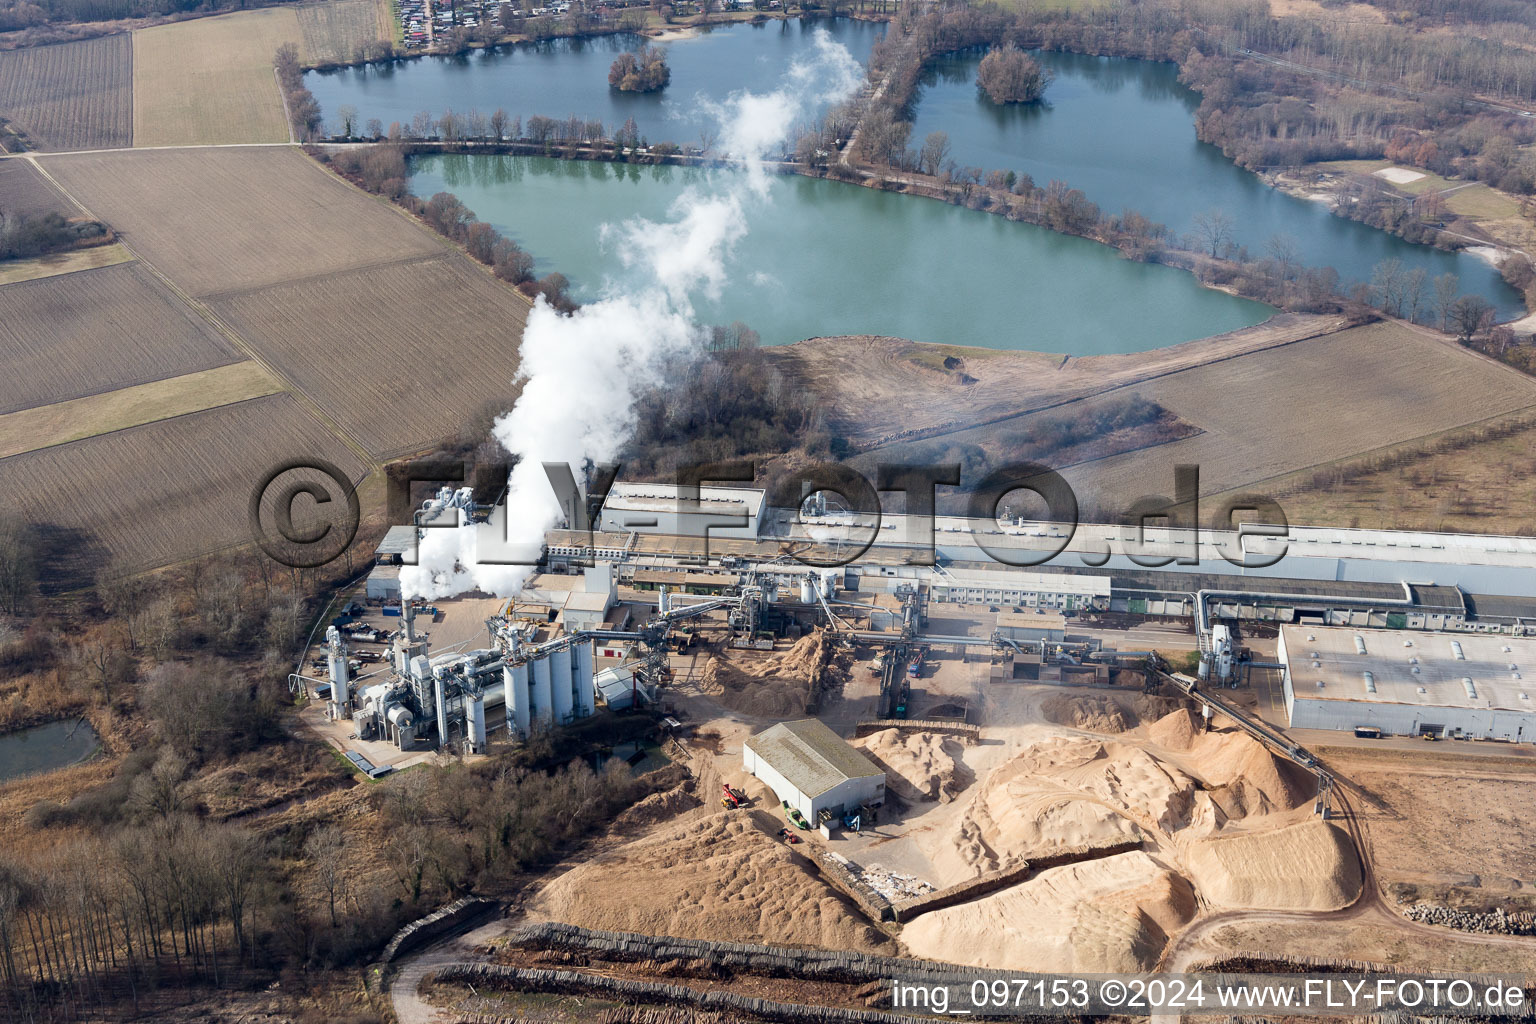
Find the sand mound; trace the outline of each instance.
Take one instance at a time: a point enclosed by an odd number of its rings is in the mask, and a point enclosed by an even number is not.
[[[1138,725],[1136,715],[1106,695],[1054,695],[1041,703],[1041,714],[1052,723],[1092,732],[1108,734],[1120,734]]]
[[[1153,743],[1170,750],[1189,750],[1201,730],[1200,715],[1192,709],[1182,708],[1156,720],[1148,729],[1148,735]]]
[[[1245,733],[1234,730],[1206,732],[1195,740],[1191,748],[1196,769],[1212,790],[1212,798],[1229,818],[1259,815],[1292,810],[1310,803],[1316,795],[1316,781],[1310,773],[1288,761],[1278,757]]]
[[[1362,884],[1359,863],[1345,832],[1316,817],[1280,830],[1258,833],[1242,833],[1209,839],[1192,845],[1185,855],[1191,875],[1199,880],[1201,891],[1210,906],[1287,910],[1335,910],[1349,905],[1358,895]]]
[[[711,657],[704,667],[699,689],[730,710],[757,716],[783,718],[803,715],[813,681],[823,670],[832,655],[826,632],[818,630],[800,639],[787,651],[765,657],[749,652],[731,650]]]
[[[902,940],[915,955],[981,967],[1064,972],[1136,972],[1153,967],[1170,935],[1195,915],[1194,895],[1185,879],[1158,866],[1150,857],[1138,851],[1048,870],[1022,883],[976,901],[922,915],[902,929]]]
[[[1100,844],[1139,836],[1138,825],[1169,830],[1181,827],[1189,817],[1195,781],[1135,747],[1083,738],[1064,738],[1028,746],[991,773],[960,815],[953,833],[936,834],[927,845],[930,859],[947,885],[1009,866],[1061,848]]]
[[[833,893],[800,857],[753,826],[741,813],[720,812],[696,819],[656,837],[638,841],[560,875],[539,893],[529,910],[535,916],[587,927],[704,939],[808,945],[886,953],[894,952],[894,944]]]
[[[927,801],[951,802],[973,779],[961,760],[963,748],[958,740],[929,732],[903,733],[896,729],[886,729],[852,742],[867,753],[887,772],[889,789],[908,803]]]

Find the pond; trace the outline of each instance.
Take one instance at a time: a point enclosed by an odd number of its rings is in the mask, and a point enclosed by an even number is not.
[[[28,775],[50,771],[86,760],[100,748],[99,737],[88,723],[80,718],[56,721],[0,735],[0,783]]]
[[[1332,215],[1325,205],[1281,193],[1226,158],[1217,147],[1197,141],[1192,117],[1200,98],[1177,81],[1177,66],[1157,62],[1056,53],[1034,54],[1055,76],[1041,104],[997,106],[974,86],[979,54],[942,58],[927,72],[916,96],[912,143],[916,147],[932,130],[946,132],[956,164],[1029,173],[1040,186],[1058,178],[1079,189],[1108,213],[1131,208],[1180,232],[1190,232],[1197,214],[1219,209],[1232,220],[1234,240],[1261,258],[1269,241],[1281,233],[1293,239],[1305,265],[1334,267],[1344,281],[1368,281],[1377,262],[1395,257],[1408,269],[1422,266],[1430,280],[1448,271],[1459,276],[1463,291],[1482,295],[1496,306],[1503,319],[1525,315],[1520,297],[1487,262],[1465,253],[1449,253],[1410,243],[1377,229]]]
[[[1274,312],[1270,307],[1203,288],[1186,271],[1132,262],[1107,246],[942,203],[826,180],[790,176],[773,181],[769,201],[747,204],[748,231],[726,268],[732,279],[717,301],[700,301],[695,313],[705,323],[746,322],[771,345],[840,334],[881,334],[929,342],[1074,354],[1144,351],[1261,322]],[[424,197],[445,189],[536,256],[538,274],[556,269],[572,279],[579,298],[596,297],[621,261],[600,239],[601,227],[639,216],[659,221],[688,186],[708,187],[706,174],[695,170],[508,156],[425,156],[413,160],[413,190]]]
[[[625,93],[609,88],[607,72],[618,53],[637,49],[646,40],[630,34],[513,45],[454,57],[428,57],[308,74],[305,80],[331,123],[342,103],[355,105],[363,122],[370,118],[407,125],[419,110],[438,115],[449,109],[462,113],[474,109],[486,115],[501,107],[511,116],[599,119],[612,130],[632,116],[648,141],[700,145],[700,131],[718,126],[705,101],[719,103],[735,90],[766,92],[780,86],[789,62],[809,52],[813,31],[825,31],[862,64],[884,26],[845,18],[814,21],[776,20],[759,25],[723,27],[663,44],[671,71],[671,83],[664,91],[647,94]]]

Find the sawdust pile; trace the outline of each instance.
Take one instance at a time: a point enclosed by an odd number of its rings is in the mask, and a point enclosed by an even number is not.
[[[953,801],[974,778],[962,762],[963,746],[957,739],[928,732],[905,733],[896,729],[886,729],[853,741],[853,745],[862,749],[886,771],[889,789],[907,803],[931,801],[948,802]]]
[[[1136,748],[1087,738],[1060,738],[1029,746],[993,771],[975,792],[952,833],[935,834],[927,853],[947,886],[1062,848],[1100,844],[1139,836],[1137,821],[1176,827],[1190,812],[1194,781]]]
[[[924,914],[903,928],[902,939],[914,955],[976,966],[1067,972],[1137,972],[1154,966],[1170,935],[1194,917],[1196,902],[1188,881],[1156,864],[1146,853],[1135,851],[1107,858],[1050,869],[1021,883],[973,902]]]
[[[664,821],[702,806],[702,802],[692,791],[691,781],[689,785],[680,785],[664,791],[652,794],[621,812],[613,821],[613,830],[620,832],[638,832],[654,826]]]
[[[1138,725],[1135,714],[1110,697],[1103,695],[1063,695],[1047,697],[1041,704],[1042,715],[1047,721],[1077,729],[1104,734],[1120,734]]]
[[[741,813],[719,812],[682,823],[658,836],[639,840],[577,867],[556,878],[537,895],[530,909],[531,916],[593,928],[716,940],[805,945],[893,954],[893,941],[867,923],[818,878],[803,859],[753,826]]]
[[[1148,731],[1151,741],[1169,750],[1187,753],[1191,766],[1211,790],[1211,798],[1226,819],[1290,811],[1311,801],[1316,796],[1316,780],[1303,769],[1277,756],[1247,734],[1230,726],[1201,731],[1202,719],[1193,711],[1181,709],[1152,724]]]
[[[1339,909],[1352,903],[1362,889],[1360,865],[1346,834],[1330,823],[1314,818],[1278,830],[1261,833],[1240,833],[1208,839],[1192,845],[1185,856],[1207,902],[1214,907],[1249,907],[1266,909],[1327,911]]]
[[[1184,708],[1173,712],[1159,719],[1148,727],[1148,735],[1152,742],[1166,749],[1180,751],[1190,749],[1201,728],[1200,717],[1193,709]]]
[[[831,659],[831,649],[825,631],[818,630],[803,637],[788,650],[764,657],[748,651],[725,650],[709,659],[702,673],[699,690],[730,710],[760,717],[787,718],[804,714],[813,681]]]

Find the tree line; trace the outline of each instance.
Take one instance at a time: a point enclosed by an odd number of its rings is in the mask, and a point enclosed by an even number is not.
[[[471,257],[490,268],[497,278],[514,285],[530,297],[542,296],[557,310],[566,314],[577,308],[567,279],[557,271],[537,280],[534,275],[535,258],[491,225],[482,221],[452,193],[440,192],[424,200],[409,192],[407,163],[401,146],[384,145],[357,150],[346,150],[317,154],[336,170],[365,189],[388,198],[415,215],[439,234],[463,247]]]
[[[111,238],[106,226],[98,221],[81,219],[71,220],[55,210],[39,214],[16,213],[9,215],[0,210],[0,260],[28,258],[104,242]]]
[[[596,742],[649,733],[645,717],[596,721],[559,735],[545,734],[477,765],[422,766],[363,789],[346,788],[350,775],[322,745],[290,737],[284,724],[293,702],[285,681],[325,592],[347,574],[344,567],[290,572],[259,556],[219,556],[150,577],[103,577],[95,587],[63,597],[40,597],[22,551],[37,549],[29,526],[0,520],[0,580],[7,581],[0,621],[0,704],[10,719],[43,713],[90,716],[115,759],[106,778],[33,803],[0,852],[0,1019],[22,1021],[105,1016],[164,1008],[167,988],[260,988],[281,977],[283,998],[293,999],[311,977],[368,960],[402,924],[466,893],[508,894],[635,801],[681,780],[677,771],[635,779],[621,759],[596,770],[583,757]],[[345,800],[260,820],[238,816],[284,786],[348,795]],[[379,1017],[310,1017],[371,1023]]]

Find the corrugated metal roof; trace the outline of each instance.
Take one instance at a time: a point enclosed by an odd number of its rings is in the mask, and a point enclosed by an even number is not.
[[[411,525],[396,525],[390,527],[376,549],[377,556],[398,555],[415,552],[417,541],[415,527]]]
[[[883,771],[819,720],[808,719],[778,724],[747,740],[746,745],[807,797],[816,797],[850,779],[884,775]]]

